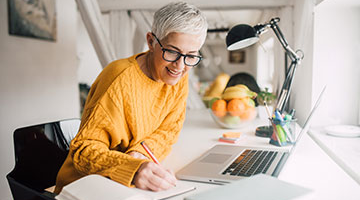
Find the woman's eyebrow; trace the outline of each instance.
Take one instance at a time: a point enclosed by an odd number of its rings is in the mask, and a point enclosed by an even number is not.
[[[177,50],[177,51],[182,52],[180,51],[182,50],[177,47],[170,44],[166,45],[170,47],[171,47]],[[198,53],[198,51],[190,51],[187,53]]]

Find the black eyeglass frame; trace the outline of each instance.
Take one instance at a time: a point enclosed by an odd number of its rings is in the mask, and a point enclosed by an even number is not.
[[[155,37],[155,38],[159,44],[163,52],[162,57],[165,61],[171,62],[175,62],[179,60],[181,56],[183,56],[185,65],[190,67],[194,67],[200,63],[203,58],[201,55],[189,55],[183,54],[177,51],[165,48],[163,46],[160,41],[154,33],[151,34]],[[199,58],[198,62],[196,64],[190,65],[186,63],[186,58],[188,57],[194,57]],[[177,55],[177,56],[175,60],[169,60],[165,58],[165,52],[176,53]]]

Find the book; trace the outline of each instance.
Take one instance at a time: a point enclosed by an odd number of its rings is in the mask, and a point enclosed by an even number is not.
[[[199,193],[190,196],[185,198],[185,200],[217,200],[219,199],[234,200],[244,199],[249,200],[260,200],[264,199],[269,200],[295,200],[306,199],[311,198],[312,190],[290,183],[283,181],[271,176],[263,174],[259,174],[248,178],[241,179],[232,183]]]
[[[112,200],[158,200],[167,198],[185,193],[194,190],[196,186],[194,186],[189,183],[179,181],[176,186],[170,189],[163,191],[156,192],[144,190],[136,188],[130,188],[112,180],[100,175],[92,174],[81,178],[65,186],[60,193],[60,194],[55,197],[55,199],[60,200],[97,200],[101,199]]]
[[[220,137],[218,140],[221,142],[232,143],[236,143],[240,142],[240,138],[234,138]]]

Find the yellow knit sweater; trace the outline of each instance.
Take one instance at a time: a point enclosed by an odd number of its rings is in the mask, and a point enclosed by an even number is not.
[[[109,64],[100,74],[92,86],[87,99],[79,131],[76,138],[72,140],[69,153],[57,176],[55,193],[59,193],[64,186],[88,174],[100,174],[125,185],[130,186],[135,173],[145,160],[134,158],[125,153],[132,151],[137,151],[147,156],[147,154],[139,143],[144,140],[158,159],[162,160],[171,150],[171,145],[175,143],[182,126],[185,117],[186,101],[188,90],[188,76],[183,77],[175,86],[168,85],[162,82],[156,82],[147,77],[141,70],[136,60],[139,54],[126,59],[117,60]]]

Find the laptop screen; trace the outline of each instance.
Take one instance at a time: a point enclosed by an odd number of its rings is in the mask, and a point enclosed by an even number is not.
[[[297,138],[295,143],[290,152],[291,153],[295,148],[297,144],[300,140],[303,135],[303,134],[307,132],[310,126],[311,118],[312,118],[320,103],[323,95],[326,89],[326,86],[325,86],[319,96],[314,106],[310,112],[310,113],[307,118],[303,127]]]

